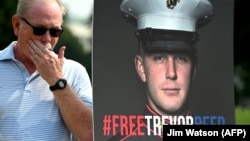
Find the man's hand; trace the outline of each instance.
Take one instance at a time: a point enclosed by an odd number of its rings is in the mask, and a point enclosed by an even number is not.
[[[29,49],[32,61],[33,61],[38,71],[43,79],[49,83],[49,85],[54,85],[57,80],[64,77],[63,72],[64,56],[64,52],[66,48],[65,46],[61,47],[58,53],[58,57],[54,52],[51,51],[51,45],[44,45],[40,42],[36,40],[32,41],[30,39],[29,44]]]
[[[93,141],[93,133],[92,114],[92,110],[83,100],[79,98],[77,94],[71,87],[72,86],[68,84],[63,90],[53,91],[54,98],[59,108],[62,118],[66,124],[68,128],[77,139],[87,141]],[[31,57],[30,57],[34,64],[37,70],[45,81],[47,81],[50,86],[54,85],[59,78],[64,78],[63,70],[64,60],[64,56],[65,46],[61,47],[57,56],[52,50],[51,45],[44,45],[40,42],[35,40],[33,41],[29,41],[28,45]]]

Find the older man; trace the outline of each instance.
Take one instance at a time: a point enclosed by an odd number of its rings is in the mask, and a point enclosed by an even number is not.
[[[17,41],[13,41],[9,46],[0,52],[0,110],[0,140],[12,141],[16,140],[23,141],[36,141],[40,140],[49,141],[69,141],[74,136],[80,140],[89,141],[93,139],[92,110],[92,89],[89,77],[86,71],[85,67],[74,61],[64,58],[65,47],[61,47],[57,55],[53,50],[56,45],[63,30],[62,26],[65,10],[61,0],[19,0],[16,13],[12,18],[12,22],[14,33],[17,37]]]

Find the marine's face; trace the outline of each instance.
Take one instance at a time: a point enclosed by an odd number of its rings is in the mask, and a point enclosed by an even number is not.
[[[182,54],[155,53],[151,53],[153,54],[148,54],[143,57],[137,55],[135,60],[137,71],[142,81],[147,83],[147,90],[148,100],[151,107],[161,114],[164,115],[168,114],[169,112],[174,113],[180,109],[184,105],[182,104],[186,102],[190,85],[192,69],[192,63],[190,57],[186,55]]]

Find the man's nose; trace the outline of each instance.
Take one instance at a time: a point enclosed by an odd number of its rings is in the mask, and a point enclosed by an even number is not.
[[[166,78],[169,79],[173,80],[177,78],[176,67],[176,65],[173,57],[171,57],[167,60],[166,67]]]
[[[49,30],[48,29],[44,35],[42,35],[42,41],[45,42],[50,42],[52,37],[50,34]]]

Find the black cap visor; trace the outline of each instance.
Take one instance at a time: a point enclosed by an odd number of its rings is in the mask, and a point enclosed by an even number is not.
[[[192,44],[188,43],[184,41],[170,41],[162,40],[158,40],[156,41],[147,41],[143,43],[142,42],[142,46],[143,50],[147,53],[162,52],[173,52],[178,53],[176,52],[192,54],[193,52],[195,55],[195,50]]]

